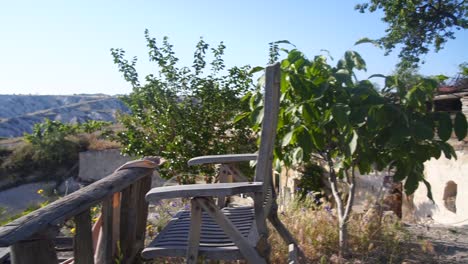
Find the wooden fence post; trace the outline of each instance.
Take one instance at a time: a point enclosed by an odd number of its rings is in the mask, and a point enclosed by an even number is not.
[[[92,227],[92,223],[91,219],[90,210],[88,209],[75,216],[76,234],[74,238],[74,264],[94,264],[94,252],[93,248]]]
[[[48,232],[52,230],[47,231],[36,235],[31,237],[27,240],[20,241],[14,244],[10,247],[11,257],[12,263],[19,264],[44,263],[57,264],[58,260],[53,239],[55,236],[56,232]]]
[[[139,180],[139,189],[137,201],[137,205],[136,230],[136,239],[135,248],[139,250],[135,253],[138,254],[143,250],[146,236],[146,230],[148,214],[148,207],[149,203],[146,201],[145,196],[147,192],[151,189],[152,174]],[[133,264],[142,263],[141,257],[136,257]]]
[[[140,186],[139,182],[138,182],[131,185],[122,191],[122,199],[120,215],[120,246],[121,252],[123,256],[123,263],[131,263],[136,255],[135,244],[136,240],[137,216],[138,202]]]
[[[113,242],[112,244],[113,238],[113,195],[103,200],[102,205],[102,227],[100,236],[98,244],[97,255],[96,263],[109,264],[113,264]]]

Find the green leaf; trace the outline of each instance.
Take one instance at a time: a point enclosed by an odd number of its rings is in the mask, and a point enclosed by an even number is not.
[[[293,134],[294,131],[292,130],[290,131],[283,137],[282,142],[282,146],[284,147],[290,144]]]
[[[381,78],[385,78],[388,77],[382,74],[373,74],[367,78],[369,79],[377,77]]]
[[[361,159],[359,163],[357,165],[360,172],[360,173],[365,174],[369,173],[371,170],[371,164],[365,159]]]
[[[289,41],[287,40],[280,40],[278,41],[277,41],[269,43],[270,45],[273,44],[287,44],[291,45],[295,47],[296,46]]]
[[[431,186],[429,182],[424,179],[422,179],[422,180],[425,185],[427,189],[427,197],[432,201],[434,201],[433,198]]]
[[[258,107],[253,110],[251,115],[250,116],[252,122],[257,124],[261,124],[262,120],[263,120],[264,112],[263,107]]]
[[[431,126],[430,126],[423,121],[422,120],[418,120],[413,124],[414,128],[414,134],[415,138],[422,140],[431,139],[434,137],[433,131]]]
[[[344,83],[345,82],[349,81],[351,77],[349,71],[345,69],[339,69],[335,74],[336,79],[339,81]]]
[[[333,121],[334,119],[338,126],[343,127],[349,124],[348,117],[349,108],[343,105],[335,105],[332,109]]]
[[[323,134],[317,131],[312,131],[314,130],[310,131],[310,135],[312,139],[312,141],[316,149],[320,151],[324,149],[325,145],[325,139]]]
[[[407,177],[409,173],[411,168],[409,167],[407,163],[397,163],[397,166],[396,171],[393,177],[395,181],[399,182],[403,180]]]
[[[381,47],[377,40],[373,40],[369,38],[365,37],[363,38],[362,38],[357,41],[356,41],[354,45],[358,45],[368,43],[373,44],[375,46],[380,48]]]
[[[307,124],[312,124],[314,121],[314,115],[313,110],[311,106],[311,105],[306,103],[306,104],[303,105],[303,110],[302,115]]]
[[[355,151],[357,146],[358,136],[355,130],[353,130],[353,135],[351,140],[349,144],[349,147],[351,155],[354,154]]]
[[[242,113],[238,115],[234,118],[233,123],[236,123],[242,120],[251,114],[249,112],[245,112],[243,113]]]
[[[289,52],[288,57],[289,62],[293,64],[300,59],[304,58],[304,54],[301,52],[295,49]]]
[[[439,112],[437,117],[438,121],[438,134],[439,138],[443,141],[447,141],[450,137],[452,132],[452,122],[449,114],[445,112]]]
[[[445,142],[439,142],[439,146],[442,151],[447,159],[451,159],[451,157],[457,157],[455,152],[452,146],[449,144]]]
[[[412,172],[407,178],[404,186],[406,195],[410,195],[414,193],[417,189],[419,185],[419,181],[418,177],[420,176],[419,173]]]
[[[297,142],[302,148],[305,155],[309,155],[312,151],[313,147],[313,142],[308,130],[304,127],[302,127],[303,129],[299,132],[297,134]]]
[[[387,76],[385,79],[385,87],[389,88],[392,87],[397,84],[397,78],[394,76]]]
[[[264,67],[259,66],[252,68],[249,72],[249,74],[253,74],[264,70]]]
[[[435,78],[440,82],[442,82],[450,78],[446,76],[441,74],[442,75],[437,75],[433,77]]]
[[[293,153],[293,160],[295,164],[298,164],[302,162],[304,154],[303,149],[300,147],[299,147],[295,149]]]
[[[467,121],[465,115],[459,112],[458,112],[455,117],[455,122],[454,127],[455,133],[459,141],[463,140],[466,137],[467,133],[468,126]]]

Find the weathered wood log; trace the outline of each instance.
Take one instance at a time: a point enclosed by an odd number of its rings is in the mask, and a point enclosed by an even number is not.
[[[146,176],[151,175],[153,169],[149,168],[132,168],[115,172],[109,176],[102,179],[52,203],[27,215],[17,219],[0,228],[0,247],[10,246],[19,241],[27,239],[33,235],[46,229],[51,226],[55,226],[61,224],[66,220],[89,208],[114,193],[119,192],[134,182]]]
[[[57,255],[55,249],[55,245],[52,238],[56,235],[56,232],[49,232],[46,230],[40,234],[37,234],[33,237],[31,237],[27,240],[20,241],[14,244],[10,247],[11,257],[12,263],[17,264],[46,263],[54,264],[58,263]]]
[[[90,212],[89,208],[83,212],[75,216],[76,234],[74,238],[74,264],[94,264],[94,254],[92,234],[92,225]]]

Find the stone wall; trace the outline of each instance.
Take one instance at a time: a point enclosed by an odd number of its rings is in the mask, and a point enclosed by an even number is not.
[[[113,173],[116,169],[122,165],[127,162],[135,159],[135,157],[123,156],[119,153],[121,152],[117,149],[111,149],[107,150],[91,151],[81,152],[79,156],[79,173],[78,180],[82,182],[93,182],[103,178]],[[162,179],[157,171],[154,171],[152,178],[152,187],[158,187],[164,185],[166,181]]]
[[[136,159],[128,156],[121,156],[119,149],[108,149],[110,150],[88,151],[84,152],[80,152],[79,157],[79,180],[85,182],[93,182],[103,178],[108,175],[115,171],[118,167],[131,160]]]
[[[434,202],[427,198],[427,190],[424,185],[420,186],[412,196],[403,198],[403,219],[407,221],[416,222],[422,222],[455,226],[468,225],[468,185],[468,138],[460,142],[453,137],[449,142],[454,148],[458,158],[449,160],[442,155],[439,159],[432,159],[425,163],[425,178],[431,185]],[[460,99],[461,105],[461,112],[468,117],[468,96],[466,95]]]
[[[452,225],[456,226],[461,225],[468,225],[468,187],[468,149],[456,150],[458,160],[450,160],[442,156],[439,160],[433,159],[425,163],[425,178],[431,185],[434,202],[430,201],[427,197],[427,190],[424,185],[420,186],[413,195],[404,199],[403,208],[403,219],[412,222],[425,222],[435,224]]]

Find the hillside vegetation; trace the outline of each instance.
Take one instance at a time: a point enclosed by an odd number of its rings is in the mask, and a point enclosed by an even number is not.
[[[69,177],[76,176],[79,159],[79,152],[91,149],[103,149],[119,147],[118,143],[111,141],[113,137],[113,133],[110,122],[98,121],[93,120],[83,123],[75,125],[62,123],[58,121],[52,121],[46,118],[44,122],[35,124],[30,134],[26,133],[23,139],[17,141],[10,146],[1,144],[4,140],[0,140],[0,190],[15,186],[19,184],[41,181],[48,181],[53,180],[59,182]]]

